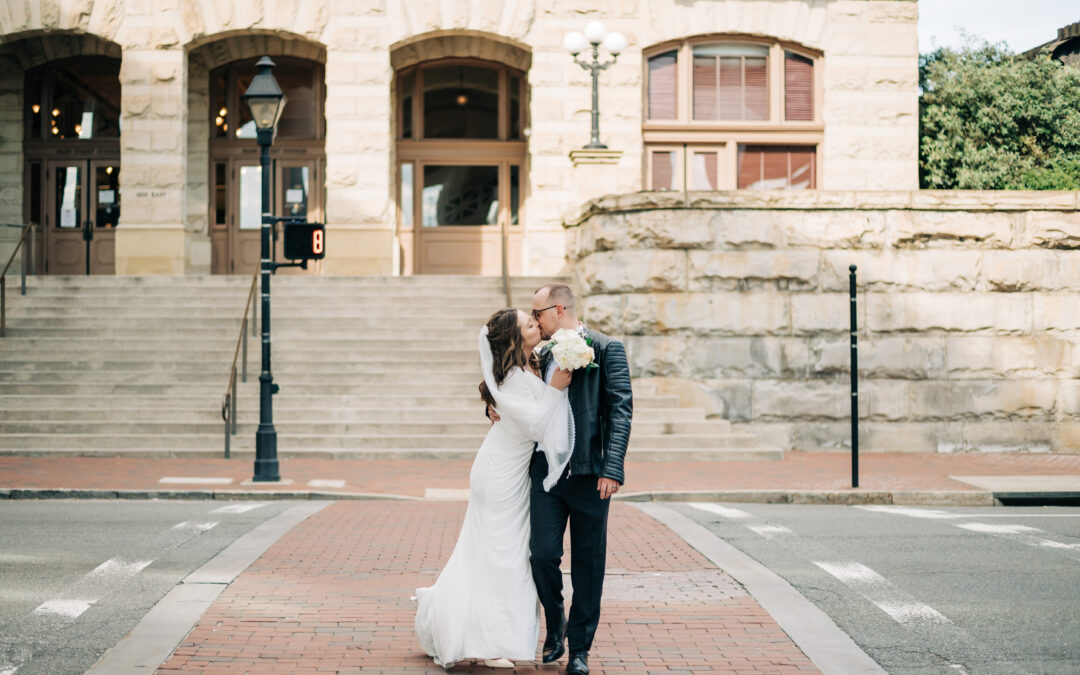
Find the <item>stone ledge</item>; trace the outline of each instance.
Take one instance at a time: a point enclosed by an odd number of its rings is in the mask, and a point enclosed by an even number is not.
[[[576,167],[584,165],[616,165],[623,154],[621,150],[580,148],[570,151],[569,156],[574,166]]]
[[[589,201],[571,213],[564,221],[564,227],[576,227],[597,214],[663,209],[728,210],[734,209],[755,210],[807,210],[874,211],[909,210],[999,212],[1003,211],[1072,212],[1080,210],[1080,191],[985,191],[963,190],[867,191],[836,191],[818,190],[796,191],[774,190],[730,190],[701,192],[661,191],[646,191],[603,196]],[[571,159],[578,153],[613,152],[581,149],[571,152]]]

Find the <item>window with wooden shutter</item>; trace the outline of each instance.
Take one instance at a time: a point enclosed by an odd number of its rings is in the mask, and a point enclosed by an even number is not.
[[[648,61],[648,119],[655,119],[668,120],[677,118],[677,82],[678,78],[677,57],[677,49],[651,57]]]
[[[768,120],[769,113],[768,48],[750,45],[705,44],[693,46],[692,84],[693,88],[693,119],[698,120]]]
[[[738,189],[814,189],[816,185],[816,148],[812,146],[792,146],[740,145],[738,151]]]
[[[814,83],[813,60],[787,50],[785,54],[785,89],[784,93],[785,109],[785,119],[791,121],[812,121],[814,117]]]

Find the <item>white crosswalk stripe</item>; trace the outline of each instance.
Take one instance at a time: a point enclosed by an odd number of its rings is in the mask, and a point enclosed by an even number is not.
[[[252,503],[232,504],[220,507],[209,512],[212,514],[242,514],[266,506],[267,503],[257,503]]]
[[[929,606],[920,602],[894,585],[872,569],[860,563],[850,562],[811,561],[816,565],[855,591],[875,605],[900,624],[908,626],[927,625],[939,625],[951,623],[947,618]]]

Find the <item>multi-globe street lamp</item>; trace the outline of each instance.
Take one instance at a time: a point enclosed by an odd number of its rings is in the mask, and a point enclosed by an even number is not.
[[[600,21],[591,21],[586,25],[584,33],[572,32],[566,35],[563,42],[565,49],[573,56],[575,63],[591,73],[592,85],[591,136],[589,144],[585,145],[585,149],[606,149],[607,146],[601,143],[599,137],[598,82],[599,73],[614,64],[617,57],[627,46],[627,40],[621,33],[615,32],[609,33]],[[611,60],[602,64],[599,59],[599,49],[602,44],[611,55]],[[587,49],[591,45],[591,62],[581,60],[578,55]]]
[[[260,378],[260,420],[256,435],[256,451],[253,482],[275,482],[280,480],[279,465],[277,455],[277,436],[272,417],[272,395],[278,391],[271,374],[270,310],[270,276],[276,267],[271,258],[271,227],[275,224],[271,204],[270,147],[276,134],[276,129],[287,100],[271,71],[275,65],[269,57],[264,55],[256,65],[258,72],[242,97],[251,110],[261,151],[260,157],[262,194],[261,201],[261,302],[262,306],[261,329],[262,362]]]

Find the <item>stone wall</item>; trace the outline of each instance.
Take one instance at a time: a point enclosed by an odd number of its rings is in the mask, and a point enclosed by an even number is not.
[[[587,322],[601,330],[626,338],[634,377],[654,379],[660,387],[781,447],[797,449],[841,449],[850,446],[848,265],[858,265],[860,444],[862,450],[933,452],[1014,450],[1080,452],[1080,192],[923,192],[793,192],[637,193],[597,199],[565,223],[571,238],[569,258]]]

